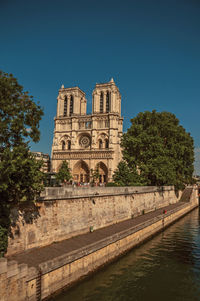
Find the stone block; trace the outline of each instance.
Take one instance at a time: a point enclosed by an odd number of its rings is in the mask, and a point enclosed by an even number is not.
[[[18,265],[17,261],[8,261],[7,270],[7,277],[9,278],[17,275],[18,273]]]
[[[20,264],[18,267],[19,274],[18,275],[18,279],[22,278],[27,276],[28,272],[28,268],[27,264]]]
[[[30,244],[34,243],[36,239],[35,232],[33,231],[29,231],[28,234],[28,244]]]
[[[29,281],[36,278],[38,274],[38,270],[34,267],[30,267],[29,269],[28,267],[27,280]]]
[[[5,258],[0,258],[0,274],[6,273],[7,271],[7,259]]]
[[[27,292],[27,300],[30,301],[36,301],[36,279],[34,279],[28,282],[27,283],[27,288],[26,286]]]

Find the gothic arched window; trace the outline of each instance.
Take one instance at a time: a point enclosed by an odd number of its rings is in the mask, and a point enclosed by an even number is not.
[[[65,150],[65,141],[62,141],[62,150]]]
[[[102,145],[103,143],[101,139],[99,141],[99,149],[103,148],[102,147]]]
[[[107,114],[110,110],[110,95],[109,91],[107,91],[106,96],[106,112]]]
[[[107,139],[105,139],[105,148],[109,148],[109,140]]]
[[[64,103],[64,114],[62,115],[67,116],[67,105],[68,101],[67,96],[65,96]]]
[[[70,115],[73,114],[74,100],[73,96],[71,94],[70,103]]]
[[[103,113],[103,92],[101,92],[100,97],[100,113]]]
[[[68,150],[72,149],[71,148],[71,141],[69,139],[68,144]]]

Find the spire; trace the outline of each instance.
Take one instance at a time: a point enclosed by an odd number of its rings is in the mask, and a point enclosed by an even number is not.
[[[111,77],[110,83],[114,83],[113,77],[112,79]]]
[[[61,88],[62,89],[64,89],[64,85],[62,83]]]

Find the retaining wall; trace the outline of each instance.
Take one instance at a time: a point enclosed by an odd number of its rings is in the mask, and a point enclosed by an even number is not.
[[[31,248],[40,247],[78,235],[89,232],[91,228],[98,229],[142,214],[177,202],[181,196],[177,197],[172,186],[164,187],[113,187],[75,188],[69,187],[63,188],[48,188],[44,191],[40,200],[34,206],[24,207],[20,204],[21,207],[13,209],[12,213],[12,217],[15,222],[11,230],[12,235],[9,239],[7,256],[22,252]]]
[[[38,269],[34,268],[29,268],[25,265],[19,265],[14,261],[9,262],[5,259],[0,259],[0,301],[34,301],[44,299],[65,286],[70,284],[85,275],[118,256],[122,253],[142,242],[178,219],[199,205],[198,204],[197,191],[194,189],[190,197],[190,202],[184,203],[178,208],[164,215],[163,214],[147,221],[131,229],[126,230],[108,237],[105,239],[92,244],[85,247],[43,263],[39,265]]]

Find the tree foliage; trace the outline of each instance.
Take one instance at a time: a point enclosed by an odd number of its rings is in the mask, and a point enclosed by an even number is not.
[[[29,152],[29,141],[31,138],[34,142],[38,142],[40,137],[39,124],[43,112],[40,106],[34,103],[33,97],[28,95],[28,92],[23,92],[23,88],[13,76],[0,71],[0,193],[1,201],[9,202],[18,202],[25,199],[28,200],[33,200],[35,195],[37,195],[42,188],[41,184],[42,178],[42,173],[38,170],[41,166],[41,162],[37,162]]]
[[[123,135],[121,145],[123,149],[123,157],[124,159],[132,170],[137,169],[140,174],[140,182],[146,183],[148,185],[174,185],[178,189],[183,188],[184,184],[192,183],[194,155],[193,139],[179,123],[179,121],[174,114],[167,112],[158,112],[154,111],[150,112],[147,111],[143,113],[139,113],[136,117],[131,120],[132,124],[128,131]]]
[[[68,182],[71,178],[72,180],[71,170],[68,165],[68,162],[64,161],[63,161],[59,170],[57,174],[56,173],[56,178],[58,182]]]
[[[26,147],[22,146],[19,146],[12,149],[13,150],[5,149],[3,155],[3,160],[0,161],[0,192],[1,200],[5,200],[6,202],[15,204],[21,201],[33,201],[40,193],[43,188],[42,179],[43,181],[43,173],[39,170],[42,166],[43,162],[41,161],[37,161],[32,154],[28,151]]]
[[[114,172],[113,177],[113,182],[119,186],[135,186],[142,185],[142,182],[137,171],[135,167],[131,168],[133,169],[129,168],[129,167],[125,161],[120,161],[117,168]]]
[[[91,172],[92,183],[95,184],[93,183],[97,183],[97,181],[98,181],[100,176],[99,169],[99,165],[98,163],[96,167],[93,171],[93,169],[90,170]]]
[[[5,245],[7,244],[5,233],[8,233],[8,229],[10,224],[9,215],[11,206],[21,201],[33,201],[43,188],[42,184],[43,174],[39,171],[42,163],[36,161],[31,154],[29,150],[29,141],[30,139],[35,142],[39,141],[40,134],[39,127],[39,122],[43,114],[41,107],[33,102],[33,97],[28,95],[28,92],[24,92],[23,88],[13,76],[0,71],[0,236],[4,238],[0,247],[0,250],[5,249]]]
[[[43,112],[40,106],[33,101],[33,97],[28,95],[28,92],[24,92],[22,86],[18,84],[17,79],[12,76],[0,71],[0,153],[6,149],[10,149],[14,147],[22,145],[27,146],[27,138],[31,138],[34,142],[38,142],[40,137],[39,124]]]

